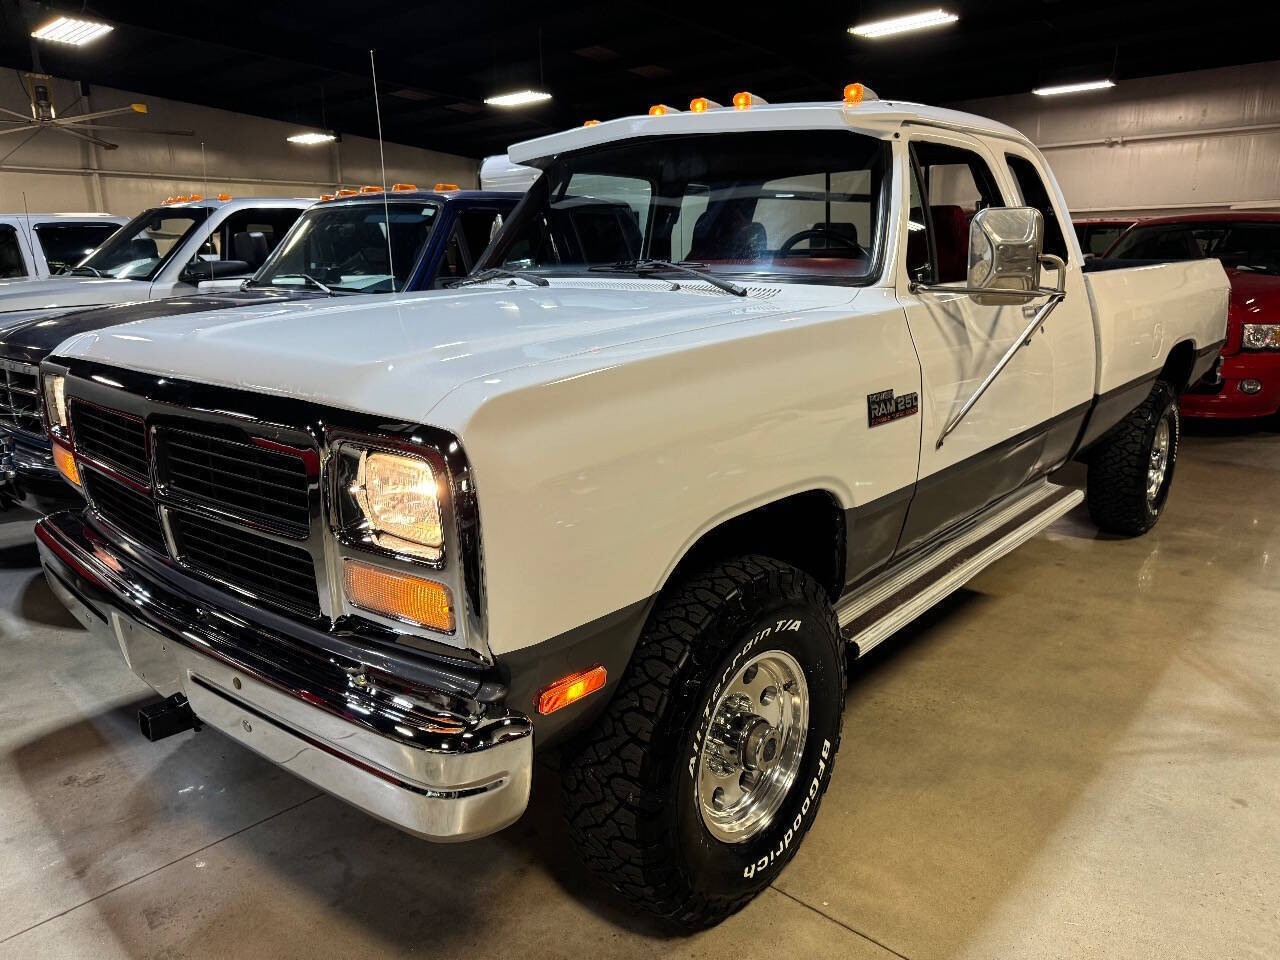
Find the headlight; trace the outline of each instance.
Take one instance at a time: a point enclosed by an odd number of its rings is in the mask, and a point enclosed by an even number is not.
[[[341,443],[335,447],[338,475],[338,523],[340,530],[348,535],[356,535],[385,550],[438,562],[443,558],[444,541],[439,498],[439,483],[430,463],[422,457],[386,451],[365,449],[349,443]]]
[[[1269,349],[1280,349],[1280,324],[1243,324],[1242,346],[1246,349],[1258,350]]]
[[[61,375],[45,375],[44,380],[44,394],[48,417],[50,424],[65,431],[68,425],[66,400],[65,395],[65,377]]]

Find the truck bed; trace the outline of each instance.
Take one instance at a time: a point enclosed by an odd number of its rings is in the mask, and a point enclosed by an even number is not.
[[[1215,259],[1161,263],[1130,261],[1123,265],[1091,268],[1084,278],[1096,319],[1100,359],[1094,393],[1101,397],[1157,375],[1173,346],[1187,341],[1198,353],[1211,346],[1217,348],[1225,336],[1229,283],[1221,264]]]

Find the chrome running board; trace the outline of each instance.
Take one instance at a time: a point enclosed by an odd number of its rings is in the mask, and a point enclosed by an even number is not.
[[[995,505],[960,529],[956,534],[917,557],[891,568],[838,603],[836,610],[843,637],[855,647],[855,656],[863,655],[965,583],[991,563],[1020,546],[1083,501],[1083,491],[1042,481],[1023,493]]]

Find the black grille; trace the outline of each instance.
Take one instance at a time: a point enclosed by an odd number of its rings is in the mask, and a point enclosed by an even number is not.
[[[73,401],[70,414],[74,443],[79,452],[91,458],[119,469],[149,483],[145,426],[140,419],[113,410]]]
[[[160,553],[164,553],[166,548],[160,522],[152,499],[149,495],[140,493],[128,486],[88,468],[83,474],[89,497],[96,511],[105,519],[123,532],[144,545]]]
[[[304,550],[177,510],[170,510],[169,519],[181,561],[197,570],[312,617],[319,616],[319,604],[313,563],[310,554]]]
[[[257,446],[177,429],[161,428],[158,433],[160,471],[168,489],[249,521],[291,527],[300,537],[305,536],[309,525],[309,480],[305,461],[299,456]]]
[[[44,427],[39,395],[37,366],[8,361],[0,361],[3,366],[3,381],[0,385],[0,423],[15,429],[30,433],[43,433]]]

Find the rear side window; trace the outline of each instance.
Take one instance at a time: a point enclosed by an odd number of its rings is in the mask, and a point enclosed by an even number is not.
[[[932,254],[934,282],[962,282],[967,278],[969,225],[974,214],[981,209],[1005,204],[990,166],[976,152],[956,146],[917,140],[912,146],[912,152],[922,180],[913,203],[924,202],[911,217],[913,223],[920,214],[929,233],[927,245],[916,242],[914,249],[909,249],[909,260],[918,259],[926,249]]]
[[[16,229],[10,225],[0,225],[0,279],[7,279],[23,277],[27,274]]]
[[[51,273],[59,273],[79,263],[91,253],[117,229],[117,225],[109,222],[96,223],[47,223],[37,224],[34,229]]]
[[[1041,212],[1044,219],[1044,251],[1066,260],[1067,256],[1067,244],[1044,182],[1033,163],[1025,158],[1014,154],[1006,154],[1007,164],[1018,186],[1024,204],[1035,208]]]

